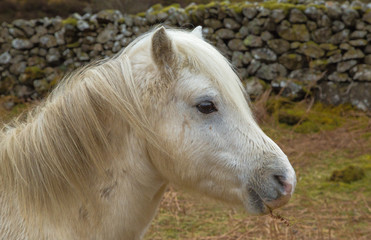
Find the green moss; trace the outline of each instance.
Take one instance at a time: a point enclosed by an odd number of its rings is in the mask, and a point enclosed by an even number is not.
[[[76,41],[76,42],[68,44],[67,43],[67,48],[76,48],[80,46],[80,45],[79,41]]]
[[[146,13],[144,12],[140,12],[136,14],[138,17],[145,17],[146,15]]]
[[[328,51],[332,51],[337,49],[339,48],[335,45],[328,43],[323,43],[319,45],[320,47],[321,48]]]
[[[309,65],[310,65],[310,68],[322,69],[326,68],[326,67],[329,63],[327,59],[318,59],[311,61]]]
[[[306,6],[301,4],[284,3],[280,3],[276,1],[266,1],[268,2],[263,2],[259,4],[261,6],[268,9],[272,10],[277,9],[281,9],[285,11],[285,13],[288,13],[291,9],[295,8],[304,11],[306,8]]]
[[[342,125],[343,119],[341,116],[342,113],[351,110],[351,106],[347,105],[340,105],[336,107],[332,107],[326,106],[320,103],[314,104],[308,111],[308,107],[305,102],[295,103],[286,98],[280,97],[273,97],[268,99],[266,107],[268,113],[272,115],[275,120],[284,128],[292,129],[294,132],[306,134],[307,133],[315,133],[315,132],[332,130]]]
[[[125,18],[121,17],[118,21],[119,24],[124,24],[125,22]]]
[[[73,26],[77,26],[77,24],[78,20],[74,18],[70,17],[68,18],[63,20],[62,23],[63,25],[67,25],[68,24]]]
[[[341,170],[337,170],[333,171],[331,177],[330,176],[330,181],[341,182],[349,183],[360,180],[365,177],[365,172],[362,168],[351,165]]]
[[[151,7],[153,10],[154,11],[160,11],[163,7],[163,5],[159,3],[157,4],[156,4]]]
[[[28,79],[36,79],[44,77],[44,72],[43,70],[36,66],[31,66],[33,67],[27,67],[25,70],[25,74],[26,74]]]
[[[292,126],[296,125],[297,124],[304,119],[303,113],[299,112],[292,111],[289,109],[285,110],[287,111],[282,111],[278,113],[278,121],[281,123],[286,124]]]
[[[167,13],[170,9],[174,8],[172,9],[178,9],[180,8],[180,4],[176,3],[171,5],[170,5],[163,8],[159,10],[157,10],[159,14],[161,12],[165,12]]]

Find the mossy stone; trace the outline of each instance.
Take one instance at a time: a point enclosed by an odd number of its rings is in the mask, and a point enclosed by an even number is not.
[[[25,70],[25,74],[27,75],[28,79],[36,79],[44,77],[44,71],[38,67],[37,66],[33,66],[31,67],[27,67]]]
[[[68,25],[77,26],[78,20],[74,18],[70,17],[68,18],[63,20],[62,23],[63,25],[67,25],[68,23]]]
[[[364,169],[361,168],[356,166],[351,165],[341,170],[336,170],[332,172],[332,174],[330,178],[330,181],[340,182],[349,183],[360,180],[365,177],[365,173]]]

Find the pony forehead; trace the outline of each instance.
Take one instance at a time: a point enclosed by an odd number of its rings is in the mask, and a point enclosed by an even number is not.
[[[197,73],[202,74],[209,78],[214,87],[221,93],[225,99],[234,104],[238,108],[243,111],[247,111],[249,115],[251,115],[245,96],[246,93],[242,86],[241,81],[234,71],[232,66],[226,58],[213,46],[198,36],[186,30],[172,29],[166,29],[166,33],[172,41],[176,51],[183,57],[186,62],[185,67],[191,70],[195,70]],[[151,57],[152,36],[156,32],[157,28],[134,40],[121,54],[127,54],[131,60],[136,55],[146,55],[146,61],[148,61],[148,57]]]

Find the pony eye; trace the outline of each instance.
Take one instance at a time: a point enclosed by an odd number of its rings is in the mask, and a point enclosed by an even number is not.
[[[206,114],[210,114],[210,113],[218,111],[213,102],[209,101],[206,101],[202,102],[200,104],[196,105],[197,109],[202,113]]]

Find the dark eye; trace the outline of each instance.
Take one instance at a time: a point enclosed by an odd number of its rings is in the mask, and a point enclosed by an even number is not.
[[[209,101],[204,101],[200,103],[201,104],[196,105],[197,109],[202,113],[206,114],[210,114],[210,113],[218,111],[213,102]]]

